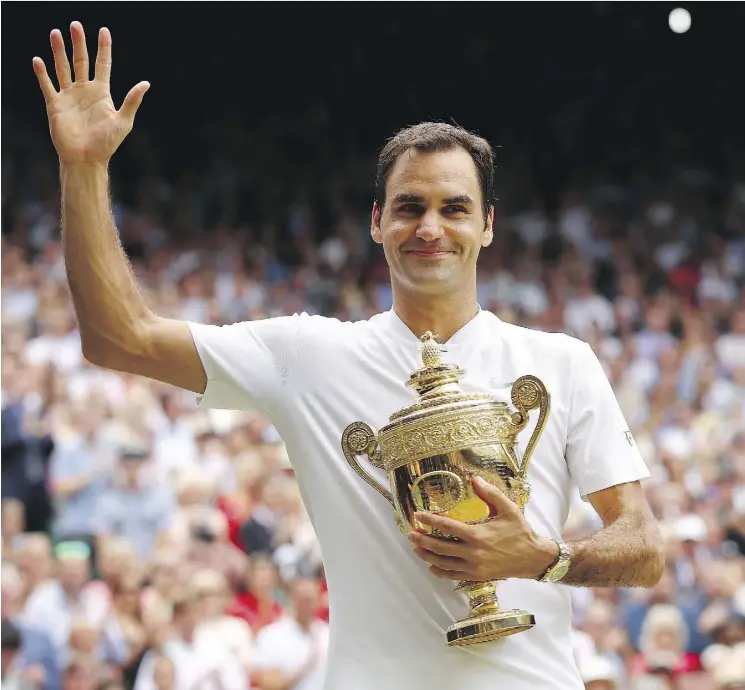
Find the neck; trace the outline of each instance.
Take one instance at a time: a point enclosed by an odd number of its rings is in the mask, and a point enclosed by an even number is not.
[[[444,343],[477,315],[479,309],[474,285],[465,289],[437,295],[426,295],[418,294],[394,285],[393,298],[393,309],[398,316],[417,337],[421,337],[427,330],[435,334],[439,343]]]

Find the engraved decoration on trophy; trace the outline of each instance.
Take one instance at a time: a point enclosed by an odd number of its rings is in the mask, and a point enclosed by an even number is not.
[[[456,365],[441,362],[440,348],[431,332],[421,337],[422,366],[411,375],[406,385],[419,395],[411,406],[393,413],[388,424],[377,432],[361,420],[350,424],[343,433],[341,443],[345,457],[357,474],[379,492],[394,507],[394,519],[404,534],[418,528],[438,538],[455,539],[417,521],[413,515],[419,511],[435,512],[466,523],[475,524],[489,519],[489,506],[474,493],[472,479],[479,476],[499,488],[524,511],[530,492],[527,474],[530,459],[547,421],[550,409],[550,396],[544,384],[533,375],[522,376],[511,387],[511,401],[515,409],[487,394],[468,394],[461,389],[459,382],[465,372]],[[455,587],[466,594],[470,607],[469,615],[450,626],[446,634],[448,644],[457,646],[486,642],[529,629],[536,623],[532,614],[522,610],[501,608],[497,602],[495,582],[462,582]],[[539,409],[536,427],[528,442],[521,462],[518,456],[517,436],[528,424],[530,410]],[[389,486],[384,486],[361,467],[356,459],[365,455],[372,465],[386,471]]]

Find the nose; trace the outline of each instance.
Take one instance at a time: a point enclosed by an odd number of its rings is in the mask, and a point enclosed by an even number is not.
[[[438,214],[435,209],[430,209],[421,216],[419,224],[416,231],[417,238],[430,242],[440,238],[443,233]]]

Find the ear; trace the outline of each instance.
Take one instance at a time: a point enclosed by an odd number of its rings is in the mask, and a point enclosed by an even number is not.
[[[490,206],[487,216],[485,229],[482,235],[482,239],[481,241],[482,247],[488,247],[492,243],[493,239],[493,231],[494,211],[494,207]]]
[[[380,227],[380,222],[382,213],[382,209],[379,207],[377,202],[374,202],[371,221],[371,236],[374,242],[378,244],[382,244],[382,233]]]

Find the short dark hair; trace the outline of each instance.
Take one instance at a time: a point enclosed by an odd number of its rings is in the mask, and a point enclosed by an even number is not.
[[[385,189],[390,170],[401,155],[411,148],[427,153],[445,151],[462,147],[472,158],[476,167],[482,194],[484,216],[486,217],[493,203],[494,193],[494,155],[492,147],[487,140],[459,126],[440,122],[426,122],[407,127],[398,132],[388,141],[379,154],[375,184],[375,201],[382,210],[385,202]]]

